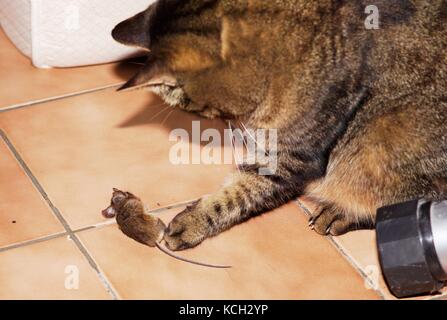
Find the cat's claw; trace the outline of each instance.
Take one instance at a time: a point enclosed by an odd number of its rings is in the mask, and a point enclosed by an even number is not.
[[[348,221],[344,215],[340,214],[332,208],[328,207],[316,211],[310,220],[309,224],[312,230],[323,236],[330,236],[328,235],[336,236],[344,234],[352,229],[352,224]]]
[[[309,222],[308,226],[311,227],[314,225],[316,218],[315,217],[311,217],[309,220]]]

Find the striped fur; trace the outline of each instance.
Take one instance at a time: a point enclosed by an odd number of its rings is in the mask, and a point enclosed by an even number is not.
[[[219,117],[243,121],[249,128],[278,129],[278,171],[272,176],[257,175],[257,166],[246,165],[217,193],[200,201],[177,216],[168,227],[165,239],[171,249],[178,250],[193,247],[209,237],[302,195],[310,197],[320,205],[312,220],[317,233],[338,235],[354,229],[373,226],[376,209],[384,205],[419,197],[439,199],[447,196],[447,11],[447,2],[443,0],[388,1],[384,0],[353,1],[331,0],[310,1],[306,0],[160,0],[145,12],[119,25],[113,34],[118,41],[148,49],[150,58],[146,67],[131,80],[130,86],[144,85],[155,74],[163,79],[175,79],[175,84],[148,87],[169,103],[206,117]],[[380,30],[367,30],[364,26],[365,15],[364,10],[367,5],[377,5],[381,13]]]

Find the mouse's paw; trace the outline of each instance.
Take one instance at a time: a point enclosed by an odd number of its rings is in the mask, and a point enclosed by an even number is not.
[[[355,229],[355,225],[342,213],[338,212],[335,208],[331,207],[321,207],[314,212],[309,222],[309,226],[316,232],[321,235],[328,235],[337,236],[342,235],[346,233]]]
[[[175,217],[169,225],[165,232],[164,239],[169,249],[173,251],[185,250],[196,246],[209,236],[210,232],[210,226],[206,218],[206,214],[201,212],[197,205],[189,207]]]

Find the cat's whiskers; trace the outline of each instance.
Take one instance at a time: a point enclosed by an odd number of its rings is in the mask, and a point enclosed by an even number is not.
[[[263,151],[266,156],[270,156],[270,152],[266,150],[266,149],[259,145],[259,143],[257,141],[250,132],[242,121],[239,121],[239,123],[244,129],[244,133],[247,133],[249,137],[256,145],[259,148]]]
[[[165,102],[163,102],[153,105],[149,105],[148,107],[152,108],[156,108],[162,106],[166,104]]]
[[[235,161],[236,166],[240,174],[241,171],[240,168],[240,164],[243,163],[239,161],[239,154],[236,149],[234,143],[234,139],[233,128],[232,124],[230,120],[228,120],[228,124],[231,136],[231,144],[233,151],[233,157]]]
[[[161,124],[163,126],[165,123],[169,118],[175,110],[175,108],[173,108],[164,119]]]
[[[238,129],[241,131],[242,135],[242,140],[243,144],[247,151],[248,149],[248,144],[246,140],[243,135],[244,134],[244,130],[245,129],[241,128],[239,125],[235,128]],[[234,126],[232,126],[232,127],[234,131]]]
[[[168,106],[164,108],[160,111],[155,114],[149,121],[152,121],[153,120],[163,113],[170,108],[172,108],[172,107],[168,105]]]

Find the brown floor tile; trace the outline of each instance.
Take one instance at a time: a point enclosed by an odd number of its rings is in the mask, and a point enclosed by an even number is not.
[[[306,219],[294,203],[231,229],[215,238],[205,241],[200,247],[177,254],[198,261],[217,264],[230,264],[234,268],[225,270],[209,269],[184,263],[164,255],[157,250],[142,246],[122,235],[116,226],[80,233],[81,238],[115,288],[123,298],[150,299],[330,299],[377,299],[376,293],[365,289],[363,280],[326,239],[315,234],[307,228]],[[169,221],[180,209],[161,214],[165,221]]]
[[[96,223],[102,221],[101,210],[109,203],[113,187],[129,190],[142,196],[152,208],[197,198],[218,188],[232,169],[232,165],[186,165],[174,166],[169,160],[169,151],[176,142],[169,142],[169,135],[172,129],[183,128],[190,132],[193,120],[200,120],[196,116],[180,111],[170,112],[155,96],[142,91],[123,93],[117,93],[113,90],[107,90],[51,102],[36,106],[0,113],[0,126],[8,135],[47,192],[54,203],[61,211],[73,228]],[[201,120],[202,129],[213,127],[223,128],[219,120],[211,121]]]
[[[32,66],[31,61],[26,57],[13,45],[0,28],[0,109],[13,105],[30,102],[30,101],[48,98],[119,83],[130,77],[132,73],[136,71],[136,66],[127,64],[110,64],[106,65],[64,69],[38,69]]]
[[[97,275],[71,241],[65,237],[59,239],[6,251],[0,253],[0,299],[105,299],[111,298],[104,288]],[[79,276],[78,289],[72,286],[76,283],[73,277],[76,271]],[[69,289],[65,288],[67,283]]]
[[[4,142],[0,138],[0,192],[1,196],[0,205],[0,247],[1,247],[63,231],[64,230],[46,204],[41,196],[34,188],[32,184],[12,155]]]
[[[387,287],[383,278],[381,271],[376,244],[375,231],[356,231],[340,237],[334,238],[337,243],[342,246],[346,252],[355,262],[368,276],[373,284],[381,291],[386,299],[396,299],[390,292]],[[412,299],[427,299],[434,298],[435,296],[423,296]]]

